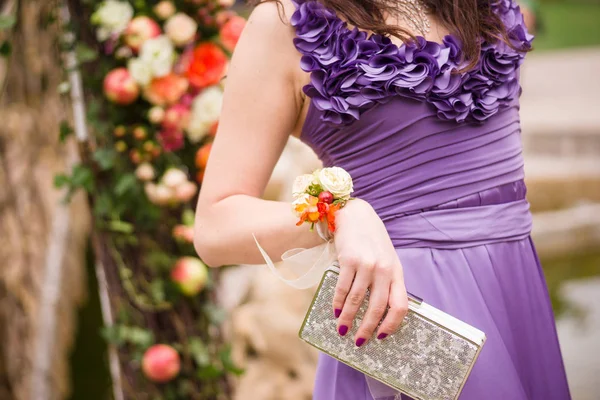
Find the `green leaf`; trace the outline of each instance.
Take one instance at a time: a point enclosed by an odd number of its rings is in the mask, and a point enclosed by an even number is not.
[[[223,309],[213,304],[208,303],[203,306],[203,310],[209,319],[211,323],[216,324],[214,325],[219,325],[224,322],[227,318],[227,312]]]
[[[162,251],[158,250],[150,250],[144,258],[144,263],[151,269],[156,272],[165,271],[170,271],[174,263],[173,257],[166,253]]]
[[[59,141],[64,142],[68,136],[70,136],[74,132],[72,128],[68,122],[64,120],[60,122],[59,135]]]
[[[189,338],[189,350],[192,357],[196,363],[200,367],[206,367],[210,365],[210,355],[207,348],[200,338],[196,337]]]
[[[111,220],[108,224],[108,229],[114,232],[118,232],[126,234],[130,234],[134,232],[134,226],[131,224],[123,221],[117,220]]]
[[[124,340],[121,327],[120,325],[114,325],[112,326],[105,326],[101,328],[100,333],[103,338],[109,343],[117,345],[123,344]]]
[[[136,346],[144,349],[150,347],[154,342],[154,336],[151,331],[136,327],[124,327],[124,335],[127,341],[132,344]]]
[[[215,366],[213,365],[208,365],[208,366],[198,369],[197,374],[197,376],[201,379],[214,379],[219,377],[223,375],[223,371]]]
[[[98,164],[102,170],[108,170],[112,168],[115,164],[117,155],[116,151],[110,148],[100,148],[93,153],[93,158]]]
[[[97,51],[82,43],[78,43],[75,49],[75,53],[79,62],[83,64],[84,63],[92,61],[97,59],[98,55]]]
[[[227,347],[221,351],[219,355],[222,363],[225,370],[230,372],[238,376],[244,373],[244,369],[240,368],[236,366],[231,358],[231,347]]]
[[[0,56],[5,57],[9,57],[12,52],[12,47],[11,43],[7,40],[5,40],[0,46]]]
[[[94,188],[94,179],[93,174],[89,167],[79,164],[74,167],[71,179],[71,184],[72,188],[76,188],[80,187],[84,189],[89,192],[92,192]]]
[[[56,174],[54,178],[54,186],[57,188],[61,188],[70,183],[70,179],[67,175],[63,174]]]
[[[9,29],[13,27],[16,23],[16,17],[13,15],[0,15],[0,29]]]
[[[194,224],[195,218],[195,214],[193,210],[188,208],[186,208],[183,212],[182,217],[182,221],[184,225],[189,226],[193,226]]]
[[[151,282],[150,287],[150,292],[153,299],[157,302],[161,302],[165,301],[166,296],[165,295],[165,288],[164,281],[163,281],[159,279],[156,279]]]
[[[128,173],[129,174],[122,175],[117,182],[115,186],[114,191],[117,196],[122,196],[126,193],[130,191],[131,189],[135,188],[137,184],[137,180],[134,174]]]

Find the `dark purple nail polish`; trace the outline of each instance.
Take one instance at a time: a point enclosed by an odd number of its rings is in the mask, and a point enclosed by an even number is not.
[[[359,338],[356,342],[356,346],[359,347],[360,347],[365,343],[366,339],[362,338]]]
[[[335,317],[335,318],[339,318],[339,317],[341,314],[342,310],[340,309],[335,309],[334,313]]]
[[[345,336],[347,334],[348,330],[348,326],[344,325],[341,325],[338,330],[338,331],[341,336]]]
[[[377,337],[377,339],[381,340],[386,338],[389,335],[386,333],[380,333]]]

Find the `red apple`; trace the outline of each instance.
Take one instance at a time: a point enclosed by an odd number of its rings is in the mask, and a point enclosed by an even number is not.
[[[138,86],[134,79],[131,76],[126,68],[120,67],[109,72],[106,76],[103,83],[103,87],[105,95],[109,100],[117,104],[126,105],[133,103],[138,98],[140,91]]]
[[[161,31],[160,26],[152,19],[146,16],[138,16],[131,20],[124,32],[124,41],[131,49],[137,52],[145,41],[160,35]]]
[[[212,146],[212,142],[208,143],[203,146],[197,151],[195,159],[195,163],[198,168],[203,169],[206,167]]]
[[[142,370],[146,377],[151,380],[158,383],[165,383],[171,380],[178,375],[181,367],[181,364],[179,355],[175,349],[168,345],[161,344],[151,346],[144,354],[142,361]]]
[[[187,296],[194,296],[200,292],[205,287],[208,277],[208,272],[207,267],[200,259],[192,257],[182,257],[177,262],[171,272],[171,279],[178,287],[183,294]]]

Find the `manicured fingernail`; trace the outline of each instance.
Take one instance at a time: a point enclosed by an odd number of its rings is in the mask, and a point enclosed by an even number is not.
[[[347,334],[348,330],[348,326],[344,325],[341,325],[338,330],[338,331],[341,336],[345,336]]]
[[[366,339],[362,338],[359,338],[356,342],[356,346],[359,347],[360,347],[365,343]]]
[[[339,317],[341,314],[342,310],[340,309],[335,309],[334,313],[335,317],[335,318],[339,318]]]
[[[377,339],[381,340],[386,338],[389,335],[386,333],[380,333],[377,337]]]

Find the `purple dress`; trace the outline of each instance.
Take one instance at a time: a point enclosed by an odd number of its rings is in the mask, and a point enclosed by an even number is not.
[[[485,332],[487,341],[460,398],[466,400],[566,400],[570,398],[549,298],[542,271],[530,235],[532,219],[526,199],[519,115],[519,71],[524,55],[503,43],[483,44],[481,60],[475,69],[463,74],[452,73],[460,63],[461,45],[454,36],[447,36],[441,44],[419,38],[419,42],[397,46],[385,37],[350,28],[330,10],[314,0],[300,0],[291,21],[296,30],[295,46],[302,55],[301,68],[311,74],[311,83],[304,88],[311,101],[301,139],[314,150],[326,166],[338,166],[347,170],[354,178],[355,196],[369,201],[384,222],[403,265],[407,289],[424,300]],[[314,400],[372,400],[364,374],[321,354],[314,394]],[[492,5],[506,25],[510,37],[516,47],[529,47],[532,38],[525,30],[521,13],[512,0],[500,0]]]

